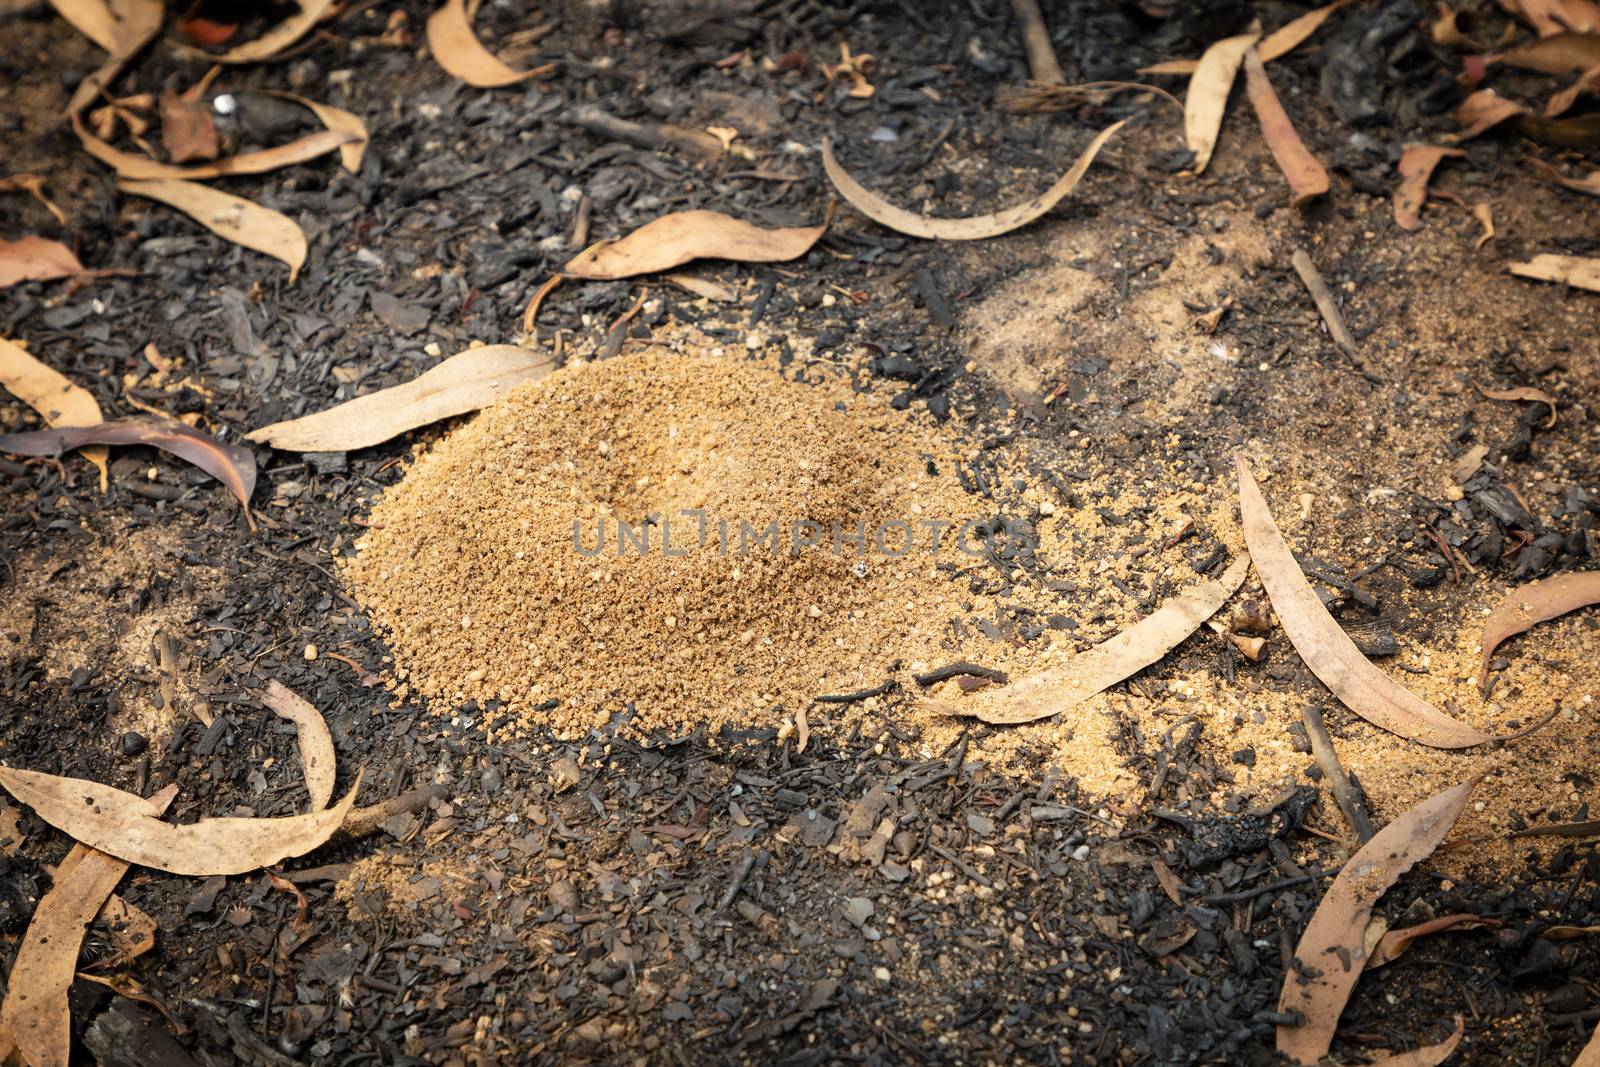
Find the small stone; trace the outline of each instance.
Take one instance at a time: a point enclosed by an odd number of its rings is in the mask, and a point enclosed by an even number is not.
[[[1080,862],[1087,860],[1090,853],[1090,847],[1086,844],[1082,844],[1073,850],[1070,855],[1072,860]]]
[[[315,644],[307,644],[303,651],[303,656],[306,661],[315,661],[319,655],[319,650]]]
[[[551,769],[551,783],[555,793],[561,793],[578,783],[580,776],[580,771],[576,761],[571,755],[566,755],[556,762]]]
[[[122,735],[121,742],[122,751],[125,757],[133,758],[142,754],[147,750],[149,742],[145,736],[135,731],[128,731]]]

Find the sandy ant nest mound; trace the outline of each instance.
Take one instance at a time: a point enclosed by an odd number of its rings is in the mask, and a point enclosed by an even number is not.
[[[787,377],[762,361],[652,353],[576,365],[514,391],[426,453],[372,511],[370,528],[343,567],[345,580],[392,647],[399,675],[414,691],[455,704],[473,700],[513,722],[531,716],[571,735],[614,722],[630,733],[681,733],[698,725],[775,725],[821,696],[857,692],[961,655],[962,635],[994,655],[1000,650],[956,620],[975,605],[957,571],[982,549],[974,524],[982,508],[957,482],[952,448],[931,423],[889,408],[885,396],[857,390],[830,368],[815,367]]]

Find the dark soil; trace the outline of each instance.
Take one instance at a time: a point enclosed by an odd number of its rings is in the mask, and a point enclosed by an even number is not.
[[[1400,145],[1452,127],[1455,59],[1429,42],[1419,6],[1355,5],[1272,70],[1278,91],[1334,177],[1328,198],[1297,214],[1240,100],[1208,174],[1188,180],[1175,112],[1129,95],[1060,115],[1014,116],[995,110],[996,91],[1026,77],[1005,3],[748,3],[731,13],[683,3],[553,4],[555,29],[522,58],[560,64],[538,87],[475,91],[443,74],[422,47],[423,4],[354,3],[281,62],[227,69],[216,91],[288,87],[363,115],[373,139],[359,176],[327,159],[218,185],[295,216],[312,242],[301,279],[151,203],[122,196],[58,116],[99,53],[43,10],[0,22],[0,97],[9,171],[44,173],[72,231],[27,197],[4,196],[0,236],[58,235],[91,267],[133,267],[139,276],[0,290],[0,331],[95,392],[105,414],[191,413],[224,438],[410,378],[473,341],[513,342],[530,296],[564,260],[583,202],[592,238],[617,236],[669,210],[717,207],[767,225],[815,223],[831,194],[814,148],[832,135],[848,168],[894,201],[961,215],[1016,201],[1054,181],[1095,130],[1127,114],[1143,118],[1104,153],[1080,193],[1032,228],[956,249],[899,237],[848,211],[806,259],[778,266],[701,266],[742,295],[739,305],[708,305],[663,283],[629,335],[646,340],[673,316],[737,347],[753,327],[829,358],[871,353],[872,387],[1033,450],[1039,470],[1070,490],[1076,456],[1139,480],[1171,476],[1150,457],[1158,441],[1198,479],[1227,484],[1230,448],[1252,441],[1360,499],[1375,480],[1483,439],[1516,468],[1485,467],[1461,504],[1417,498],[1382,516],[1352,505],[1319,531],[1320,578],[1356,617],[1370,602],[1404,642],[1459,620],[1472,585],[1594,565],[1598,296],[1505,280],[1502,259],[1600,247],[1593,202],[1542,183],[1510,136],[1483,137],[1441,182],[1469,203],[1491,198],[1501,236],[1480,254],[1469,214],[1436,201],[1419,235],[1394,228],[1388,201]],[[405,437],[358,454],[305,457],[262,449],[254,536],[225,488],[158,452],[118,450],[105,496],[83,461],[0,461],[0,552],[8,605],[0,619],[0,759],[143,792],[176,782],[175,818],[305,810],[293,727],[263,710],[260,690],[275,677],[311,699],[332,726],[344,790],[363,766],[362,805],[440,782],[444,795],[375,836],[285,865],[309,900],[309,919],[264,875],[205,881],[134,868],[119,892],[158,923],[157,947],[130,966],[147,1003],[80,981],[72,998],[79,1052],[102,1063],[1271,1063],[1278,993],[1294,941],[1344,855],[1337,810],[1256,823],[1201,801],[1228,772],[1177,733],[1116,739],[1145,795],[1097,798],[1055,771],[1023,776],[968,757],[966,740],[929,758],[892,710],[870,731],[819,733],[801,755],[767,731],[656,742],[485,740],[482,708],[422,707],[360,683],[386,653],[331,571],[417,442]],[[1465,1015],[1460,1063],[1566,1064],[1600,1017],[1600,939],[1547,940],[1548,927],[1600,922],[1600,858],[1579,838],[1516,869],[1411,873],[1383,901],[1391,924],[1469,910],[1504,924],[1430,939],[1359,983],[1334,1051],[1346,1063],[1439,1040]],[[1110,0],[1049,10],[1070,79],[1124,77],[1146,59],[1194,55],[1240,21],[1234,5],[1203,3],[1165,19]],[[0,869],[0,930],[13,945],[69,842],[22,808]],[[754,158],[713,164],[592,133],[586,107],[638,122],[735,127]],[[540,316],[540,339],[592,353],[639,286],[616,281],[560,288]],[[1187,365],[1131,306],[1166,292],[1195,315],[1234,300],[1219,336],[1240,358]],[[1202,667],[1327,699],[1289,652],[1256,668],[1198,637],[1130,684],[1159,695],[1170,672]],[[1288,261],[1297,244],[1311,249],[1385,380],[1369,381],[1327,339]],[[160,43],[121,79],[119,93],[189,86],[207,67]],[[1559,425],[1477,401],[1469,383],[1539,385],[1563,402]],[[1067,267],[1093,276],[1093,292],[1064,304],[1046,280],[1006,324],[989,297]],[[872,100],[851,99],[818,72],[844,44],[877,57]],[[254,99],[238,113],[243,143],[277,142],[302,121]],[[1570,504],[1550,519],[1515,514],[1510,482],[1549,481]],[[489,4],[476,23],[489,43],[536,24],[518,5]],[[1417,524],[1423,521],[1474,565],[1459,577]],[[724,59],[804,56],[803,70]],[[1298,10],[1270,2],[1256,12],[1274,27]],[[0,407],[7,428],[34,424],[15,404]],[[158,376],[145,345],[178,367]]]

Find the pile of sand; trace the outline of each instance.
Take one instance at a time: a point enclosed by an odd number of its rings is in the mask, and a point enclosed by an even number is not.
[[[511,715],[534,715],[569,735],[614,720],[633,733],[738,723],[775,724],[823,695],[861,691],[963,655],[992,660],[1004,650],[955,620],[976,607],[960,572],[982,564],[972,523],[982,515],[981,500],[960,488],[950,445],[932,424],[890,409],[883,394],[857,391],[835,373],[812,370],[813,381],[791,381],[760,360],[650,353],[571,367],[513,392],[423,456],[372,511],[371,528],[342,568],[349,587],[389,642],[400,677],[416,692],[452,703],[499,700]]]

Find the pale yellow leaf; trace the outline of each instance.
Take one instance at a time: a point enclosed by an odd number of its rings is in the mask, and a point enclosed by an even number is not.
[[[307,243],[303,232],[294,221],[279,213],[239,197],[193,182],[167,179],[146,181],[121,180],[117,185],[123,191],[156,200],[178,209],[226,240],[279,259],[290,267],[289,283],[293,284],[307,256]]]

